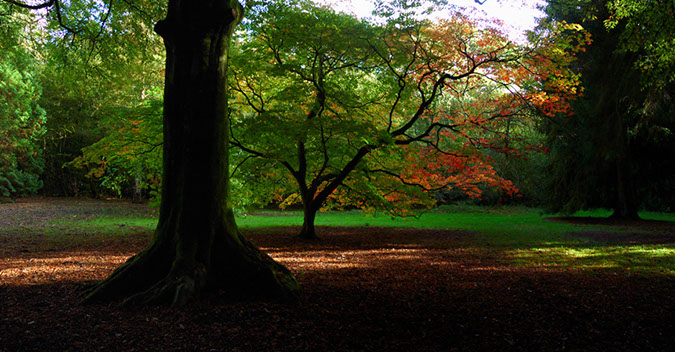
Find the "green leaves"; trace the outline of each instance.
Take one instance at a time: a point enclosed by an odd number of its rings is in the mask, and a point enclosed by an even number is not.
[[[675,82],[675,38],[672,33],[675,29],[675,7],[670,0],[647,1],[643,0],[615,0],[608,3],[611,16],[604,22],[608,29],[622,29],[619,27],[625,26],[622,31],[620,49],[640,55],[635,65],[644,73],[645,78],[642,84],[653,89],[662,89],[667,85]]]
[[[51,2],[49,7],[37,12],[21,14],[17,7],[1,2],[0,27],[2,44],[11,37],[5,34],[5,12],[13,16],[23,16],[16,32],[25,37],[21,44],[8,43],[13,49],[24,46],[34,59],[35,71],[21,68],[24,79],[42,87],[42,93],[27,86],[19,88],[22,93],[28,94],[46,110],[45,120],[46,131],[39,142],[45,150],[44,193],[58,195],[76,195],[85,192],[95,197],[100,190],[97,183],[102,182],[104,188],[116,188],[122,183],[128,185],[138,178],[137,171],[127,171],[136,168],[130,160],[120,161],[126,153],[114,147],[131,138],[132,120],[139,120],[138,114],[144,114],[145,105],[153,100],[152,89],[160,89],[163,81],[164,49],[160,39],[153,31],[154,23],[165,15],[166,2],[148,1],[115,1],[74,0]],[[151,154],[157,150],[156,136],[161,139],[161,119],[154,125],[133,137],[135,141],[141,138],[152,142],[152,146],[142,153]],[[82,171],[72,167],[71,161],[81,155],[81,149],[86,146],[91,164]],[[85,173],[94,176],[93,169],[99,167],[102,161],[107,159],[109,168],[105,177],[92,181],[84,178]],[[156,177],[157,165],[140,178]],[[104,142],[90,146],[102,138],[113,145],[103,149]],[[3,51],[0,55],[16,55],[16,50]],[[95,157],[99,166],[91,168]],[[3,58],[2,65],[10,62]],[[114,166],[112,160],[119,161]]]
[[[16,13],[2,15],[0,22],[0,182],[0,196],[5,197],[35,193],[41,186],[38,176],[43,167],[39,142],[45,131],[45,111],[37,104],[43,90],[39,83],[39,67],[31,55],[32,43],[28,41],[27,34],[23,27],[28,15]]]
[[[162,100],[159,92],[154,92],[153,99],[149,98],[134,106],[126,107],[120,106],[112,109],[102,122],[107,131],[106,136],[93,144],[82,149],[83,154],[68,164],[87,171],[86,176],[100,181],[102,187],[121,195],[122,190],[135,187],[157,191],[161,183],[162,161]]]

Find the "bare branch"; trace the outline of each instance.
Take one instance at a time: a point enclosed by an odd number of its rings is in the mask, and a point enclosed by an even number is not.
[[[54,8],[56,12],[58,22],[60,27],[71,33],[78,33],[81,31],[77,30],[77,31],[71,28],[63,22],[63,20],[61,11],[60,2],[59,1],[55,1],[54,6]]]
[[[404,140],[396,140],[394,144],[401,145],[405,145],[410,144],[414,142],[423,140],[426,137],[430,136],[431,132],[435,129],[439,132],[444,129],[455,130],[456,127],[460,126],[460,124],[454,124],[452,125],[435,122],[435,123],[430,124],[424,132],[414,137],[410,137]]]
[[[376,173],[382,173],[393,177],[399,180],[401,183],[405,185],[418,187],[423,190],[428,192],[432,192],[441,190],[450,186],[450,183],[446,183],[440,186],[432,188],[429,188],[419,183],[407,181],[401,176],[395,173],[388,170],[382,169],[371,169],[365,171]]]
[[[236,165],[230,175],[230,178],[233,178],[241,165],[243,165],[245,162],[254,157],[255,156],[249,155],[242,160],[242,161]]]
[[[2,1],[22,8],[34,10],[42,9],[47,8],[54,6],[54,4],[58,2],[57,0],[49,0],[42,3],[34,4],[36,5],[31,5],[21,2],[13,0],[0,0]]]

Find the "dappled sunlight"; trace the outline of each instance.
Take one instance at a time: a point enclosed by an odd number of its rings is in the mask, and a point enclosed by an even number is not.
[[[500,253],[501,260],[483,259],[488,252],[472,248],[426,248],[417,244],[395,244],[391,243],[382,248],[358,249],[325,248],[303,249],[288,247],[263,247],[272,257],[295,271],[308,272],[325,272],[337,270],[360,270],[377,269],[388,266],[400,266],[401,270],[445,270],[448,274],[452,272],[481,273],[515,272],[532,269],[547,271],[594,270],[618,270],[626,272],[644,272],[662,275],[675,275],[675,271],[671,270],[675,256],[673,249],[661,246],[644,246],[624,247],[620,246],[578,247],[547,247],[512,250]],[[109,254],[98,252],[55,252],[42,257],[33,257],[27,254],[0,259],[0,284],[5,285],[30,285],[103,279],[107,274],[128,259],[131,254]]]
[[[397,261],[404,262],[408,265],[418,263],[422,263],[440,266],[449,266],[456,263],[445,260],[436,260],[429,262],[430,259],[441,259],[441,251],[421,248],[383,248],[356,250],[348,250],[334,251],[324,250],[304,251],[300,252],[294,251],[289,251],[267,248],[263,248],[264,251],[271,252],[271,256],[275,259],[296,270],[326,270],[348,268],[370,268],[385,265],[389,265],[393,261]]]
[[[0,260],[0,282],[4,285],[30,285],[60,282],[67,282],[97,279],[102,279],[101,271],[109,272],[128,259],[130,255],[103,255],[95,253],[72,253],[59,256],[42,258],[11,258]]]
[[[675,250],[672,248],[652,248],[648,249],[637,247],[633,248],[629,248],[628,251],[632,253],[643,255],[655,258],[660,257],[666,257],[673,258],[675,255]]]
[[[475,266],[477,267],[472,267],[464,269],[465,270],[469,272],[510,272],[515,271],[515,268],[508,266]]]

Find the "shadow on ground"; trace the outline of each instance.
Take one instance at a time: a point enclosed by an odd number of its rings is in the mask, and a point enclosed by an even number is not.
[[[228,302],[226,292],[209,293],[200,301],[180,309],[153,307],[131,310],[119,310],[113,305],[76,306],[80,288],[87,282],[104,278],[110,270],[143,247],[137,239],[87,248],[47,251],[7,253],[2,263],[1,285],[0,351],[420,351],[659,351],[668,350],[674,342],[675,282],[672,276],[642,277],[610,270],[567,270],[563,268],[525,267],[510,264],[501,250],[477,246],[472,232],[401,229],[365,228],[319,228],[325,239],[316,243],[295,240],[296,227],[249,231],[252,240],[290,268],[301,281],[304,289],[301,303],[296,306],[254,302]]]

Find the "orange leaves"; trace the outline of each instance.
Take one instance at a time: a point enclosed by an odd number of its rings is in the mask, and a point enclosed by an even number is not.
[[[500,177],[492,166],[490,158],[471,145],[461,146],[453,153],[444,153],[435,148],[419,144],[413,144],[385,152],[376,152],[366,161],[368,168],[364,178],[351,180],[347,186],[353,191],[349,194],[352,200],[361,199],[358,203],[350,203],[365,209],[373,205],[380,209],[384,209],[397,215],[410,216],[413,210],[433,206],[440,195],[445,192],[458,192],[475,199],[480,198],[486,189],[499,189],[506,196],[516,196],[517,190],[511,182]]]
[[[410,85],[416,85],[428,95],[433,87],[441,82],[444,97],[461,100],[461,104],[485,109],[490,104],[480,96],[490,91],[493,97],[499,95],[519,97],[519,105],[528,104],[546,115],[566,114],[570,112],[569,101],[580,95],[579,76],[572,71],[570,67],[576,53],[582,52],[590,42],[590,36],[578,24],[558,23],[552,24],[532,37],[528,46],[520,46],[510,42],[503,33],[494,28],[482,27],[475,21],[461,15],[457,15],[448,20],[422,27],[414,43],[418,57],[412,68],[414,81]],[[481,114],[469,113],[474,118]]]
[[[580,83],[580,76],[573,71],[571,65],[577,53],[584,51],[586,46],[590,44],[591,40],[590,34],[583,29],[579,24],[571,24],[564,22],[541,23],[539,31],[531,34],[531,43],[532,47],[524,58],[523,65],[529,69],[531,83],[524,92],[525,99],[538,108],[540,113],[547,116],[571,114],[571,109],[569,102],[582,94]]]
[[[540,112],[547,116],[555,116],[559,114],[566,113],[571,113],[571,108],[568,100],[563,98],[560,94],[550,93],[543,91],[534,92],[526,98],[534,105],[538,107]]]
[[[407,183],[416,184],[428,190],[455,189],[460,190],[471,198],[478,198],[482,195],[482,187],[498,188],[510,196],[518,192],[511,182],[500,177],[489,163],[490,159],[478,153],[457,155],[442,153],[435,149],[427,148],[408,148],[408,153],[417,157],[418,163],[411,163],[407,169],[401,174],[401,178]],[[412,161],[412,156],[407,160]]]
[[[417,43],[420,60],[415,67],[415,73],[421,80],[429,80],[434,78],[428,74],[434,72],[441,74],[446,74],[452,76],[460,76],[471,72],[487,74],[498,69],[498,62],[504,59],[508,51],[512,49],[513,45],[509,44],[505,35],[496,29],[481,26],[478,22],[463,14],[456,14],[449,19],[440,21],[423,27],[419,34],[420,38]]]

